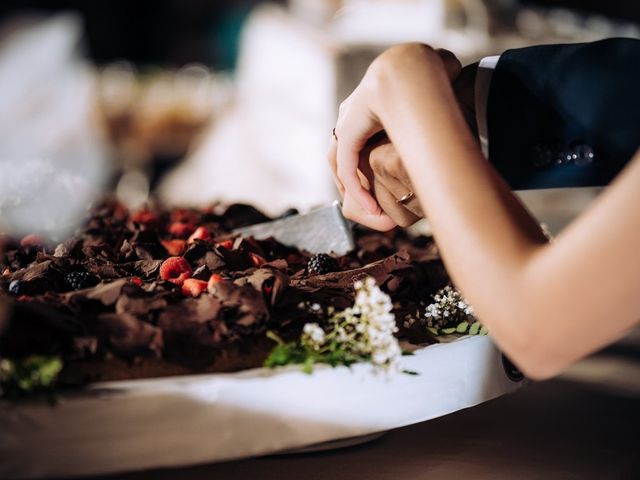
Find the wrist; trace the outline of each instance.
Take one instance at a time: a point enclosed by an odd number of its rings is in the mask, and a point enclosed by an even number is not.
[[[371,110],[379,117],[384,114],[385,109],[395,104],[394,99],[397,94],[406,93],[412,89],[407,87],[411,84],[421,83],[427,90],[431,82],[438,82],[443,80],[448,84],[442,61],[436,50],[427,45],[418,43],[409,43],[392,47],[386,50],[373,61],[367,73],[367,88],[371,102]]]

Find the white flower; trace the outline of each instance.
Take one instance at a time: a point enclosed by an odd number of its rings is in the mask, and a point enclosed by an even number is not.
[[[459,291],[450,286],[446,286],[433,295],[433,303],[427,305],[422,316],[426,326],[431,327],[445,328],[454,326],[463,321],[468,321],[469,317],[473,316],[473,308],[468,304]]]
[[[357,358],[369,359],[377,368],[388,370],[396,367],[402,352],[394,333],[398,331],[393,312],[393,305],[389,296],[382,291],[371,277],[354,282],[355,296],[353,306],[337,313],[330,312],[329,324],[324,329],[317,323],[308,323],[304,325],[301,343],[307,347],[319,352],[335,342],[341,350],[352,355]],[[317,304],[313,304],[307,307],[309,311],[318,311],[322,308]]]
[[[326,339],[326,335],[323,329],[316,323],[306,323],[303,328],[303,334],[302,341],[310,346],[316,350],[319,350],[324,344]]]
[[[377,286],[373,278],[369,277],[353,282],[356,293],[353,307],[346,310],[333,319],[335,323],[353,325],[351,335],[345,335],[341,326],[336,331],[336,340],[344,345],[342,346],[357,355],[368,356],[375,366],[386,368],[396,363],[402,353],[397,340],[393,334],[398,330],[392,310],[393,306],[390,297]]]

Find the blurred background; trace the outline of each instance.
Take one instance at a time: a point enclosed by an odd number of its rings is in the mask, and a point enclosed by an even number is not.
[[[250,203],[275,216],[292,206],[302,211],[337,198],[324,158],[339,104],[357,84],[370,61],[384,49],[398,42],[419,41],[453,50],[465,64],[510,48],[541,43],[589,41],[612,36],[640,37],[640,2],[596,0],[291,0],[287,1],[159,0],[154,2],[57,0],[3,1],[0,9],[0,229],[24,232],[50,229],[60,234],[77,220],[88,203],[104,193],[112,193],[134,208],[152,200],[171,205],[203,205],[214,201]],[[594,195],[590,192],[525,194],[526,200],[543,217],[550,208],[554,215],[543,219],[556,232]]]

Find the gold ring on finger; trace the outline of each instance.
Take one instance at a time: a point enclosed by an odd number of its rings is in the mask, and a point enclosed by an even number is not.
[[[410,191],[404,195],[400,198],[395,201],[400,204],[405,205],[409,203],[415,196],[414,191]]]

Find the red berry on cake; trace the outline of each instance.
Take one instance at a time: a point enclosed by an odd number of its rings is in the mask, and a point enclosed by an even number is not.
[[[168,227],[168,232],[173,236],[181,239],[189,237],[194,231],[193,225],[187,223],[181,222],[174,222]]]
[[[249,255],[251,262],[255,267],[259,268],[267,262],[266,259],[259,255],[255,253],[251,252]]]
[[[147,210],[140,210],[132,214],[130,218],[132,222],[142,225],[149,226],[153,225],[158,223],[158,219],[155,214]]]
[[[215,273],[213,273],[210,277],[207,286],[208,291],[211,293],[215,293],[215,291],[216,285],[224,281],[228,280],[227,278],[219,274]]]
[[[183,257],[173,256],[163,262],[160,268],[160,277],[164,280],[166,280],[175,284],[181,286],[185,280],[191,277],[192,273],[192,269],[188,262]]]
[[[224,240],[217,243],[217,246],[220,247],[230,250],[233,248],[233,243],[234,243],[232,239],[226,239],[228,240]]]
[[[141,278],[137,277],[133,277],[130,279],[131,283],[132,283],[139,287],[142,286],[143,282],[143,281]]]
[[[184,251],[186,244],[185,240],[177,239],[167,240],[161,241],[161,243],[167,252],[172,256],[177,256],[181,255]]]
[[[207,281],[191,278],[187,278],[184,282],[181,287],[183,295],[188,296],[196,297],[203,293],[203,292],[207,290]]]
[[[44,241],[42,237],[36,234],[29,234],[25,236],[20,240],[20,246],[24,247],[31,246],[35,247],[44,245]]]
[[[177,208],[172,210],[170,216],[171,222],[178,222],[182,223],[193,224],[199,222],[200,214],[194,211],[187,209],[181,208]]]
[[[187,243],[193,243],[197,239],[203,240],[207,240],[210,238],[210,234],[208,230],[204,227],[203,228],[202,226],[197,228],[189,238]]]

